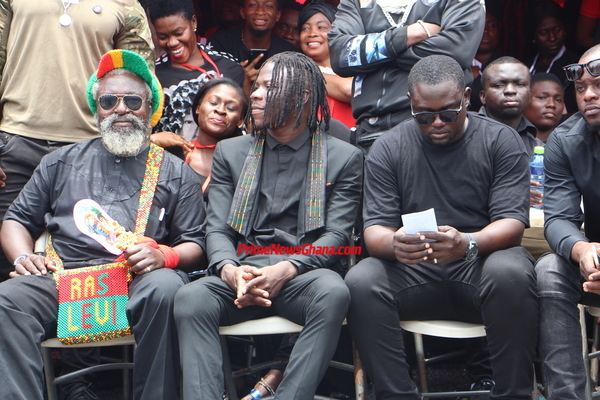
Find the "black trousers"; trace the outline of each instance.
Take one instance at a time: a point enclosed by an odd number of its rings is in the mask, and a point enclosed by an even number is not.
[[[411,379],[408,365],[405,359],[405,350],[399,320],[414,320],[445,319],[485,324],[492,368],[496,385],[491,394],[490,399],[528,399],[533,388],[533,364],[538,334],[538,302],[532,256],[521,246],[497,252],[470,262],[461,260],[443,264],[422,263],[413,266],[371,257],[363,260],[349,271],[345,279],[351,294],[351,304],[348,316],[349,327],[367,373],[373,381],[377,400],[420,399],[417,387]]]
[[[317,269],[300,275],[287,282],[269,307],[249,306],[239,310],[234,304],[236,293],[218,277],[212,276],[203,278],[185,286],[178,291],[175,301],[175,317],[180,344],[183,375],[183,399],[206,400],[216,400],[222,397],[224,381],[222,366],[222,354],[218,329],[222,325],[229,325],[273,315],[279,315],[304,326],[293,349],[282,381],[277,389],[276,398],[282,400],[312,400],[318,385],[323,376],[334,353],[350,300],[347,288],[339,275],[331,270]]]
[[[23,400],[43,400],[43,367],[40,343],[47,338],[56,337],[57,301],[57,292],[54,280],[50,275],[28,275],[14,278],[0,284],[0,320],[2,325],[0,338],[0,399]],[[130,285],[129,291],[130,297],[127,307],[127,314],[138,346],[134,356],[134,400],[153,400],[176,399],[180,375],[179,348],[173,317],[173,303],[176,291],[188,281],[187,275],[181,271],[163,268],[147,274],[136,276]]]

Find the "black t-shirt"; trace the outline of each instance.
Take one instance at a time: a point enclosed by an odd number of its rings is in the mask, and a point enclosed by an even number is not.
[[[217,32],[210,37],[210,44],[213,50],[226,52],[229,53],[239,61],[239,62],[247,60],[250,56],[250,51],[244,44],[241,37],[243,28],[235,28],[237,29],[226,30]],[[266,59],[276,54],[287,51],[299,51],[296,47],[290,43],[274,35],[271,35],[271,45],[267,50],[265,57]]]
[[[423,211],[434,207],[438,225],[449,225],[463,232],[477,232],[494,221],[505,218],[513,218],[521,221],[528,227],[529,193],[528,161],[524,146],[516,131],[490,119],[469,113],[467,129],[461,138],[447,146],[437,146],[430,142],[412,119],[405,121],[384,134],[373,144],[365,164],[364,203],[363,214],[365,227],[376,225],[398,228],[402,226],[401,214]]]

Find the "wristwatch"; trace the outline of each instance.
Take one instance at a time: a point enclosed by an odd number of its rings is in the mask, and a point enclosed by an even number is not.
[[[478,247],[476,242],[473,237],[470,233],[466,233],[466,235],[469,241],[469,243],[464,256],[464,260],[469,261],[470,261],[476,258],[478,254]]]
[[[25,260],[28,256],[28,254],[23,254],[19,256],[18,256],[13,263],[13,266],[16,266]]]

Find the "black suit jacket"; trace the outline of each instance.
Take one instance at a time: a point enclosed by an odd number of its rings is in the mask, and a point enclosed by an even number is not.
[[[289,255],[277,254],[253,256],[244,253],[238,254],[238,244],[250,244],[247,237],[234,231],[227,223],[231,205],[237,183],[240,177],[246,156],[253,141],[251,135],[222,140],[217,146],[213,159],[207,216],[207,250],[211,272],[216,272],[214,267],[221,267],[225,260],[237,265],[246,264],[260,267],[274,264],[280,261],[289,260],[299,264],[299,274],[314,268],[332,267],[340,257],[335,255],[297,254]],[[327,148],[326,199],[325,226],[313,231],[306,231],[304,221],[304,208],[299,209],[298,222],[297,245],[312,244],[316,246],[336,247],[349,245],[351,233],[357,216],[362,190],[363,160],[362,154],[357,148],[329,135],[323,135]],[[254,225],[257,207],[254,205],[249,224],[250,230]],[[304,198],[301,194],[300,204],[304,204]],[[304,187],[308,186],[305,179]]]

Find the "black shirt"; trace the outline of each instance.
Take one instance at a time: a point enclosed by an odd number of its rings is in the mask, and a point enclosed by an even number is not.
[[[438,225],[449,225],[463,232],[477,232],[498,219],[513,218],[522,221],[527,227],[529,223],[529,181],[528,162],[524,147],[516,132],[505,125],[484,117],[469,113],[467,130],[458,140],[446,146],[437,146],[430,142],[412,119],[405,121],[382,135],[373,145],[365,163],[364,198],[364,226],[379,225],[398,228],[403,226],[401,214],[419,212],[434,207]]]
[[[298,212],[300,205],[300,197],[304,181],[307,175],[311,146],[310,134],[308,129],[286,144],[282,144],[267,133],[261,169],[259,197],[257,215],[253,229],[251,241],[261,246],[268,246],[272,243],[293,246],[297,245]]]
[[[554,130],[547,141],[544,156],[545,177],[544,190],[545,237],[553,251],[567,260],[570,260],[572,247],[578,241],[600,241],[600,169],[600,137],[578,112]],[[580,230],[585,219],[585,236]],[[583,211],[580,207],[583,198]]]
[[[120,157],[110,154],[104,147],[100,137],[61,148],[44,157],[30,180],[6,213],[5,219],[15,220],[25,226],[35,238],[45,229],[51,234],[55,249],[67,268],[112,262],[117,256],[109,252],[99,243],[79,231],[73,216],[73,207],[80,199],[91,199],[97,202],[109,216],[130,231],[134,230],[141,186],[143,180],[148,149],[135,157]],[[198,178],[192,169],[174,156],[165,152],[145,235],[156,240],[160,244],[175,246],[184,242],[194,242],[204,248],[202,228],[205,218],[205,209]]]
[[[516,130],[518,134],[519,134],[527,152],[528,157],[531,158],[533,154],[534,147],[539,146],[545,146],[544,142],[536,138],[537,133],[537,129],[528,119],[523,116],[519,122]],[[482,106],[479,111],[479,115],[482,115],[491,118],[488,114],[485,106]]]

